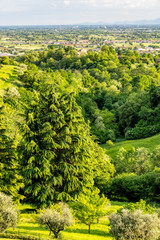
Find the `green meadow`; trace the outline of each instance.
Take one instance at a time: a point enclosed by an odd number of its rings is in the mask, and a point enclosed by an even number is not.
[[[109,222],[107,217],[102,217],[98,223],[95,222],[91,227],[91,234],[88,234],[88,226],[76,220],[75,221],[72,227],[69,227],[64,230],[61,234],[63,240],[111,240],[113,239],[110,233],[109,232]],[[49,236],[49,230],[44,227],[40,227],[38,220],[39,213],[27,213],[31,207],[28,205],[20,205],[19,208],[20,211],[19,222],[15,230],[11,228],[8,229],[6,233],[24,235],[36,236],[41,238],[42,239],[53,239],[53,235]],[[124,206],[126,204],[123,202],[111,202],[111,204],[108,208],[108,212],[111,213],[111,212],[115,212],[120,208]]]
[[[143,139],[134,140],[130,140],[118,142],[114,143],[114,146],[107,146],[106,144],[102,144],[101,147],[105,149],[106,149],[106,152],[111,158],[115,158],[120,148],[122,148],[122,147],[127,150],[131,149],[133,147],[137,148],[141,148],[142,147],[147,148],[152,151],[153,150],[159,145],[160,145],[160,134],[158,134],[151,137]]]

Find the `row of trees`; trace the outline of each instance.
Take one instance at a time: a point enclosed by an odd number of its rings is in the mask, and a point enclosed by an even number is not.
[[[146,205],[145,201],[141,200],[135,204],[129,204],[124,208],[120,209],[118,213],[114,213],[109,216],[110,223],[111,227],[110,231],[116,240],[122,240],[126,239],[135,240],[147,239],[156,240],[160,237],[160,220],[158,214],[154,212],[153,208],[148,205]],[[82,222],[89,226],[89,234],[91,224],[98,218],[107,214],[107,208],[108,200],[103,196],[101,199],[98,195],[98,191],[96,190],[91,193],[86,195],[81,195],[72,205],[76,217]],[[44,210],[39,216],[39,222],[41,226],[46,226],[50,230],[50,234],[53,233],[55,238],[59,237],[60,232],[64,230],[66,226],[71,226],[73,223],[73,217],[70,209],[67,204],[60,203],[53,206],[49,209]],[[0,214],[0,232],[5,232],[9,226],[15,227],[18,221],[17,211],[14,205],[13,206],[12,198],[0,193],[0,201],[1,205]]]

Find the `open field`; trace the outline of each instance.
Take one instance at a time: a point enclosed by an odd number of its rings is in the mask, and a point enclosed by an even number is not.
[[[147,148],[152,151],[155,148],[159,145],[160,145],[160,134],[158,134],[156,135],[148,138],[136,140],[131,140],[119,142],[115,143],[114,146],[112,146],[110,147],[105,144],[102,144],[101,147],[105,149],[106,149],[106,153],[111,157],[113,158],[116,157],[118,150],[123,147],[124,149],[128,150],[132,148],[133,147],[138,148],[143,147]]]
[[[71,227],[66,228],[66,229],[62,234],[63,239],[66,240],[111,240],[113,239],[110,233],[109,232],[109,222],[107,218],[108,217],[102,217],[104,218],[100,219],[100,223],[94,223],[91,227],[91,233],[89,236],[88,231],[88,226],[77,221],[75,221],[74,225]],[[7,233],[12,233],[26,235],[33,235],[42,238],[49,239],[53,239],[53,236],[49,236],[49,230],[44,227],[40,227],[38,222],[38,218],[39,214],[34,213],[26,213],[29,208],[32,208],[28,205],[24,205],[19,207],[19,208],[21,212],[18,225],[15,230],[11,228],[7,230]],[[125,204],[124,202],[112,202],[111,206],[108,207],[110,213],[111,212],[115,212]]]

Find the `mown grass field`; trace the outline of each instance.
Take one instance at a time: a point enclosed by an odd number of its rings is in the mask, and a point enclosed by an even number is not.
[[[102,144],[101,147],[105,149],[106,149],[106,153],[112,158],[115,158],[120,148],[122,148],[122,147],[127,150],[131,149],[133,147],[138,148],[143,147],[147,148],[152,151],[159,145],[160,145],[160,134],[158,134],[151,137],[143,139],[133,140],[124,141],[120,142],[117,142],[113,145],[115,146],[107,146],[106,144]]]
[[[103,217],[97,225],[96,221],[91,227],[91,234],[88,234],[88,226],[75,220],[75,221],[72,227],[69,227],[64,230],[61,235],[63,240],[111,240],[113,239],[110,233],[109,232],[109,222],[107,218],[108,217]],[[7,233],[12,233],[24,235],[32,235],[47,239],[53,239],[53,235],[49,236],[49,230],[44,227],[40,227],[38,222],[38,218],[39,214],[37,213],[26,213],[27,209],[32,208],[28,205],[19,206],[19,208],[21,213],[19,218],[19,222],[15,230],[11,228],[7,230]],[[111,212],[115,212],[120,208],[125,205],[125,203],[119,202],[112,202],[112,203],[108,208],[110,213]]]

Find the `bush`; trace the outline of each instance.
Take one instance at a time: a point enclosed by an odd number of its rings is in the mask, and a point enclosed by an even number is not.
[[[138,201],[142,199],[153,201],[159,201],[160,199],[160,171],[155,171],[153,172],[147,173],[143,175],[139,176],[137,175],[132,173],[128,174],[122,174],[115,177],[110,184],[110,185],[106,184],[105,190],[105,194],[112,199],[116,199],[114,198],[121,200],[121,199],[125,199],[129,201]]]
[[[11,225],[14,229],[16,227],[18,220],[18,214],[17,210],[16,210],[12,200],[12,197],[10,196],[5,195],[5,194],[0,192],[0,231],[1,233],[5,232]]]
[[[127,209],[123,209],[121,213],[116,214],[116,213],[112,214],[109,218],[111,226],[111,230],[110,231],[115,238],[117,240],[123,240],[127,239],[132,240],[157,240],[160,235],[160,229],[159,231],[160,225],[160,220],[156,214],[144,214],[141,210],[137,210],[133,212],[131,212]]]
[[[25,235],[15,234],[1,233],[0,236],[0,238],[15,239],[31,240],[39,240],[40,238],[35,236],[31,236]]]
[[[44,225],[48,228],[50,229],[50,234],[52,231],[56,239],[59,235],[59,232],[65,229],[65,226],[71,226],[72,224],[72,216],[71,212],[69,208],[66,204],[62,203],[55,207],[58,209],[46,209],[45,212],[40,214],[39,219],[40,225]]]
[[[131,140],[145,138],[152,136],[160,132],[160,125],[155,125],[151,126],[141,127],[136,127],[128,130],[125,134],[125,139],[127,140]]]
[[[139,202],[133,203],[132,202],[126,205],[125,208],[126,210],[127,208],[130,212],[134,212],[135,210],[139,210],[143,211],[143,213],[153,214],[154,213],[154,209],[148,204],[147,205],[145,200],[141,199]]]
[[[114,142],[113,144],[112,140],[108,140],[106,143],[106,145],[110,146],[114,146]]]

